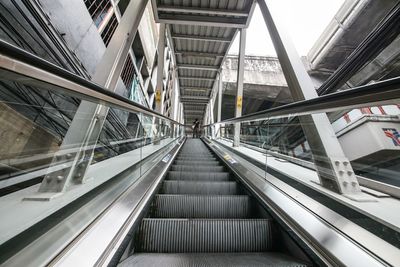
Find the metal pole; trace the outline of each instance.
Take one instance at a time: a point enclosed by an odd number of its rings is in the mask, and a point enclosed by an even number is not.
[[[213,103],[210,107],[210,124],[213,124],[215,122],[214,119],[214,107],[215,103],[214,102],[216,101],[213,101]],[[210,126],[209,128],[211,137],[213,140],[215,137],[215,130],[214,126]]]
[[[217,116],[217,122],[219,122],[221,121],[222,113],[221,115],[222,109],[222,85],[223,87],[222,80],[222,69],[219,73],[218,86],[218,99]]]
[[[360,188],[353,170],[343,151],[327,116],[325,113],[316,114],[299,117],[303,130],[312,152],[314,161],[322,186],[339,193],[351,195],[355,198],[354,194],[360,193]],[[284,31],[282,27],[275,22],[265,1],[263,0],[257,0],[270,34],[291,93],[294,100],[298,101],[310,99],[318,97],[312,81],[305,69],[289,37]]]
[[[236,102],[235,117],[240,117],[242,114],[243,93],[244,65],[245,50],[246,42],[246,29],[240,29],[240,42],[238,62],[237,79],[237,87]],[[235,123],[234,128],[234,139],[233,146],[235,147],[239,146],[240,142],[240,123]]]
[[[94,149],[100,134],[109,109],[108,107],[87,101],[82,101],[75,114],[67,133],[59,150],[54,157],[51,166],[58,165],[60,162],[71,161],[74,163],[70,167],[51,173],[51,167],[49,169],[49,173],[45,176],[38,192],[61,192],[66,190],[70,185],[83,183],[86,172],[92,161]],[[130,2],[104,54],[96,69],[96,71],[91,80],[112,91],[115,91],[116,85],[137,31],[138,26],[148,1],[146,0],[141,0]],[[78,152],[65,155],[63,151],[73,147],[79,147]]]

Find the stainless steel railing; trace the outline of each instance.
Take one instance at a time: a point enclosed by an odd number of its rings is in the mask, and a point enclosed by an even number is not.
[[[110,91],[96,84],[66,70],[58,66],[44,60],[4,41],[0,39],[0,68],[10,73],[6,78],[16,80],[21,76],[31,78],[35,80],[49,84],[54,86],[48,86],[44,89],[55,91],[64,91],[74,95],[79,95],[80,98],[84,98],[92,102],[105,103],[111,106],[134,112],[140,112],[144,114],[153,116],[161,119],[165,119],[177,125],[182,125],[182,124],[170,118],[148,108]]]

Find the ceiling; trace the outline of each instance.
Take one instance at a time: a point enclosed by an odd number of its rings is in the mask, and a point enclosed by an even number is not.
[[[255,6],[255,0],[152,0],[154,15],[157,23],[165,23],[172,39],[178,70],[178,74],[180,93],[180,101],[183,102],[185,123],[190,123],[197,118],[201,121],[205,112],[206,106],[209,101],[214,83],[215,82],[222,63],[239,28],[247,28]]]

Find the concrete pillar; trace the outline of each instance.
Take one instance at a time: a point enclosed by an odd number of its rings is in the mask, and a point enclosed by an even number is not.
[[[179,85],[177,79],[177,70],[178,69],[174,68],[172,76],[172,88],[171,111],[171,118],[176,121],[178,121],[179,102]]]
[[[163,104],[164,96],[164,87],[163,83],[164,69],[165,47],[165,40],[166,26],[164,23],[160,23],[159,30],[159,36],[157,50],[158,50],[157,69],[157,80],[155,96],[156,106],[156,111],[162,114],[163,114],[164,110]]]
[[[360,193],[360,188],[357,179],[351,166],[343,151],[327,116],[324,112],[319,114],[308,115],[299,117],[303,130],[312,152],[314,161],[322,186],[339,193],[351,195],[356,199],[356,194]],[[318,96],[312,81],[305,69],[288,35],[284,32],[283,28],[274,21],[265,0],[258,0],[259,5],[279,59],[292,96],[295,101],[307,100],[319,97]]]
[[[238,61],[237,80],[237,89],[236,100],[235,117],[239,117],[242,116],[243,91],[244,73],[244,59],[245,55],[246,37],[246,29],[240,29],[240,41]],[[234,139],[233,146],[235,147],[239,146],[240,142],[240,123],[235,123],[234,128]]]
[[[108,113],[109,108],[92,102],[82,101],[58,151],[52,161],[52,165],[58,165],[60,161],[72,161],[72,166],[46,175],[39,189],[39,192],[60,192],[64,191],[72,184],[76,184],[83,183],[87,169],[92,160],[94,148],[102,129],[103,125]],[[148,1],[146,0],[139,0],[130,2],[101,60],[96,68],[92,81],[106,88],[111,91],[114,91],[125,61],[134,39],[140,21]],[[79,152],[70,153],[65,155],[64,150],[74,148]]]

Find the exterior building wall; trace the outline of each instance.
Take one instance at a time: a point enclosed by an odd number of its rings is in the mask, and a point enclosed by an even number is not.
[[[153,66],[155,58],[158,36],[158,30],[154,18],[150,1],[149,2],[143,14],[143,16],[139,25],[138,31],[141,37],[141,39],[144,45],[143,46],[145,57],[147,62],[147,66],[151,68]]]
[[[91,75],[93,75],[100,60],[106,48],[96,26],[93,21],[83,1],[84,0],[70,0],[66,1],[58,0],[41,0],[42,7],[49,17],[51,22],[62,35],[71,51],[75,53],[89,73]]]
[[[34,155],[57,151],[60,140],[55,136],[14,110],[7,105],[0,102],[0,143],[2,144],[0,147],[0,160],[3,166],[13,167],[16,162],[9,162],[4,160],[12,159],[28,157]]]

